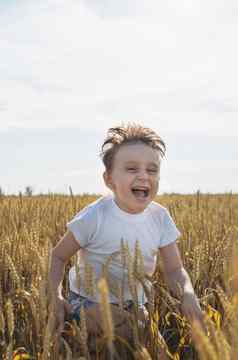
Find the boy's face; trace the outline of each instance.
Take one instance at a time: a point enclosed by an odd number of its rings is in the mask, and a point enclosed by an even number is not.
[[[126,144],[121,147],[114,156],[112,170],[104,173],[104,180],[106,185],[113,191],[117,205],[123,210],[129,213],[138,213],[143,211],[155,197],[158,190],[160,170],[160,157],[158,151],[143,143],[136,143],[132,144]]]

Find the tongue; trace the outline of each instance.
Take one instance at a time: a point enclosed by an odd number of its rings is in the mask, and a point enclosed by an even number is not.
[[[138,198],[144,198],[145,196],[145,192],[142,190],[133,190],[134,195]]]

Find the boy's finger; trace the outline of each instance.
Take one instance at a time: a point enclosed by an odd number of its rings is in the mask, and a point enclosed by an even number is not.
[[[64,325],[64,321],[60,321],[58,326],[57,331],[56,331],[58,336],[61,336],[62,331],[63,333]]]
[[[59,334],[63,331],[64,327],[64,312],[61,312],[58,316],[58,322],[57,331]]]
[[[202,316],[199,314],[198,316],[193,318],[192,323],[193,326],[197,324],[197,326],[200,326],[201,330],[206,333],[206,327],[203,316]]]
[[[66,300],[64,304],[65,306],[65,310],[66,308],[67,313],[71,313],[73,307],[71,303],[70,305]]]

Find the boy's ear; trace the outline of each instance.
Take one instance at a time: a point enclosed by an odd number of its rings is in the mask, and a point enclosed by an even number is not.
[[[103,176],[104,182],[107,187],[112,190],[112,186],[110,176],[108,172],[106,171],[104,171]]]

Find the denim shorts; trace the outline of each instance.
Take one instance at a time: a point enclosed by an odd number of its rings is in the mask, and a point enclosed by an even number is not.
[[[84,309],[87,309],[94,306],[98,304],[98,303],[92,301],[70,290],[68,298],[68,302],[72,305],[72,310],[69,316],[69,320],[71,320],[75,319],[76,321],[80,321],[80,309],[83,305]],[[132,300],[128,300],[123,303],[123,309],[129,312],[133,312],[133,310],[135,306],[134,302]],[[140,305],[139,307],[144,310],[145,306],[144,305]],[[119,306],[118,304],[114,304],[114,305]]]

